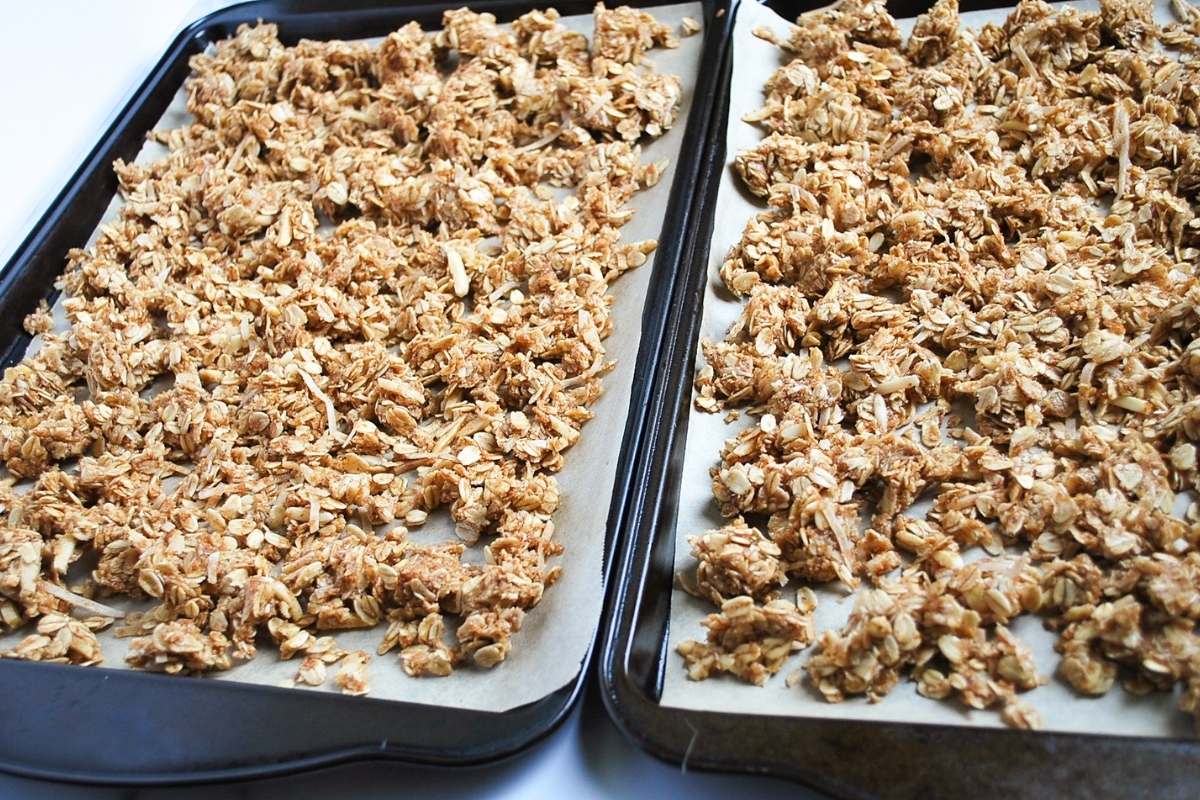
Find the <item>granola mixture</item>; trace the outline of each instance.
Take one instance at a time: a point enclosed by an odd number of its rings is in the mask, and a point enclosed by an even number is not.
[[[755,31],[778,46],[787,61],[764,87],[764,106],[748,118],[768,135],[733,161],[744,187],[765,202],[719,270],[726,288],[746,302],[724,341],[704,343],[695,404],[707,412],[744,410],[758,423],[727,441],[711,474],[713,495],[729,525],[690,539],[699,566],[684,587],[722,607],[707,619],[708,643],[686,642],[679,649],[693,679],[723,669],[753,683],[766,679],[743,654],[754,644],[780,658],[814,640],[811,657],[796,675],[832,703],[857,694],[877,702],[907,675],[923,696],[1000,710],[1010,726],[1038,727],[1037,713],[1017,697],[1047,680],[1009,626],[1021,614],[1039,614],[1058,637],[1058,676],[1082,695],[1105,694],[1117,681],[1134,693],[1182,689],[1182,710],[1200,717],[1200,519],[1196,440],[1200,437],[1200,373],[1197,191],[1200,185],[1200,10],[1174,0],[1177,24],[1158,26],[1149,0],[1102,0],[1096,13],[1023,0],[1001,26],[961,27],[956,0],[942,0],[918,20],[907,41],[878,0],[848,0],[801,18],[785,40]],[[806,584],[837,581],[858,594],[846,628],[819,632],[764,623],[789,578]],[[734,617],[754,621],[726,634]]]
[[[665,163],[643,163],[639,145],[675,124],[681,90],[678,77],[657,73],[644,54],[653,46],[676,47],[676,35],[645,12],[599,5],[592,39],[563,27],[555,10],[528,12],[508,28],[465,8],[447,12],[436,34],[409,23],[376,46],[335,41],[282,45],[270,23],[246,28],[193,61],[187,92],[192,125],[150,134],[170,152],[152,164],[115,163],[124,205],[91,249],[74,251],[61,282],[67,327],[61,333],[44,307],[26,321],[42,344],[0,381],[0,457],[10,476],[0,488],[0,631],[36,623],[37,631],[0,656],[93,664],[102,661],[94,630],[121,613],[101,601],[115,594],[146,602],[150,610],[126,617],[117,633],[134,637],[127,660],[134,667],[176,674],[228,669],[273,639],[283,659],[298,657],[297,683],[320,686],[329,664],[342,661],[333,682],[347,694],[367,692],[367,652],[343,652],[329,632],[380,626],[383,645],[409,675],[443,676],[468,663],[490,669],[506,659],[523,618],[559,575],[553,517],[560,496],[555,477],[603,389],[614,280],[646,262],[657,242],[621,240],[633,195],[659,180]],[[420,545],[408,534],[443,507],[462,541]]]

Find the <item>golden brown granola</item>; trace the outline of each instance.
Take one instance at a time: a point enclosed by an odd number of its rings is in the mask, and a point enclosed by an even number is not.
[[[79,620],[64,614],[50,612],[38,620],[36,633],[26,636],[12,650],[0,651],[0,658],[7,658],[87,665],[99,664],[103,659],[100,644],[94,633],[110,624],[111,620],[103,618],[94,618]]]
[[[801,589],[794,604],[777,598],[759,607],[750,596],[740,596],[724,601],[718,613],[710,614],[702,623],[708,631],[706,642],[690,640],[680,643],[678,651],[685,661],[690,679],[702,680],[716,673],[728,672],[749,683],[764,685],[769,677],[779,671],[792,652],[807,645],[813,638],[812,614],[816,606],[816,600],[810,589]]]
[[[149,635],[132,639],[126,661],[131,665],[145,670],[171,673],[196,673],[229,668],[232,663],[229,640],[223,633],[216,631],[203,632],[193,620],[183,618],[155,625]]]
[[[0,458],[10,474],[33,487],[0,491],[0,629],[41,618],[39,633],[4,655],[94,663],[101,657],[85,629],[61,616],[73,607],[104,611],[93,596],[126,595],[155,605],[125,621],[132,666],[168,672],[220,670],[251,657],[267,632],[284,658],[304,656],[295,680],[319,686],[327,664],[343,660],[336,684],[349,693],[366,692],[365,653],[345,654],[325,632],[392,623],[381,653],[396,645],[409,675],[444,675],[463,662],[492,667],[504,660],[523,618],[558,576],[553,522],[564,452],[577,442],[610,367],[603,342],[613,329],[611,283],[647,261],[656,241],[622,242],[620,228],[634,216],[629,200],[662,176],[663,163],[643,163],[639,142],[659,136],[676,122],[681,81],[655,70],[645,51],[678,44],[673,32],[643,11],[596,5],[592,40],[563,26],[554,10],[528,12],[509,27],[465,8],[446,12],[439,33],[409,23],[376,46],[336,41],[281,44],[273,24],[248,26],[193,60],[186,88],[192,124],[150,134],[168,153],[155,162],[115,164],[124,204],[90,249],[73,251],[61,284],[67,328],[58,331],[44,306],[25,323],[41,345],[0,381]],[[420,545],[408,534],[444,506],[463,541]],[[67,570],[86,556],[96,563],[79,591],[66,588]]]
[[[764,87],[765,105],[747,117],[768,135],[732,160],[743,185],[770,206],[752,219],[719,270],[725,285],[746,304],[723,342],[704,342],[695,405],[711,413],[743,408],[760,422],[727,441],[712,472],[714,499],[733,523],[722,540],[694,539],[701,593],[716,603],[735,591],[760,595],[788,578],[854,586],[867,577],[845,630],[823,632],[807,665],[807,677],[830,702],[858,694],[877,701],[907,673],[929,698],[956,696],[971,708],[1000,707],[1008,724],[1037,728],[1037,714],[1015,696],[1041,683],[1027,649],[1005,627],[1018,615],[1038,612],[1059,635],[1059,675],[1082,694],[1105,693],[1119,676],[1131,691],[1186,689],[1181,707],[1196,715],[1200,664],[1200,527],[1195,510],[1177,516],[1179,494],[1200,491],[1195,448],[1200,434],[1200,284],[1197,280],[1200,63],[1195,56],[1200,10],[1175,0],[1176,26],[1156,25],[1149,0],[1103,0],[1095,13],[1022,0],[1003,26],[961,27],[956,0],[942,0],[918,19],[906,42],[879,1],[845,0],[834,7],[803,16],[786,40],[755,31],[780,47],[787,61]],[[933,503],[925,519],[910,515],[921,496]],[[748,525],[741,515],[766,515],[765,525]]]
[[[722,528],[689,538],[693,556],[699,561],[693,593],[719,605],[737,596],[748,595],[757,600],[771,600],[778,596],[780,587],[786,582],[779,546],[738,517]]]

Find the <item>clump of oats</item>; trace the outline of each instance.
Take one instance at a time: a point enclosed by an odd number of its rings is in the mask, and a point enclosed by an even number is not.
[[[812,615],[817,603],[810,590],[801,590],[795,604],[778,598],[760,606],[749,596],[739,596],[724,601],[718,613],[710,614],[702,623],[708,631],[706,642],[687,640],[678,645],[678,651],[685,661],[690,679],[702,680],[720,672],[727,672],[749,683],[764,685],[769,677],[780,670],[792,652],[808,644],[813,638]]]
[[[100,645],[95,633],[107,625],[109,620],[97,618],[82,621],[60,613],[49,613],[38,620],[36,633],[26,636],[12,649],[0,652],[0,658],[6,658],[75,664],[89,666],[103,661]]]
[[[698,560],[695,593],[719,605],[737,596],[748,595],[758,600],[773,599],[786,581],[779,546],[748,525],[740,517],[722,528],[689,538],[692,548],[692,555]]]
[[[745,119],[764,128],[767,137],[732,160],[744,187],[769,205],[752,219],[719,270],[724,282],[746,305],[723,342],[704,342],[695,403],[703,411],[746,410],[761,422],[727,441],[712,472],[714,498],[731,526],[693,539],[701,594],[718,603],[729,588],[762,595],[786,578],[862,587],[846,629],[822,632],[803,675],[831,702],[856,694],[878,701],[907,675],[924,695],[998,709],[1012,726],[1038,727],[1037,713],[1016,696],[1041,682],[1028,651],[1006,628],[1016,616],[1037,612],[1059,636],[1059,676],[1082,694],[1103,694],[1119,679],[1135,693],[1185,686],[1181,708],[1195,715],[1200,654],[1200,527],[1195,513],[1175,515],[1179,493],[1199,491],[1200,383],[1197,187],[1200,69],[1194,52],[1200,13],[1183,0],[1173,2],[1178,24],[1157,26],[1149,0],[1106,0],[1095,13],[1022,0],[1003,26],[961,27],[956,0],[939,0],[904,42],[882,3],[848,0],[803,17],[786,40],[756,31],[780,47],[786,61],[764,87],[765,104]],[[926,519],[905,514],[922,495],[933,501]],[[991,556],[977,562],[963,557],[977,545]],[[748,514],[767,515],[764,527],[746,526]]]
[[[818,639],[818,651],[807,663],[808,674],[820,693],[830,702],[839,702],[849,695],[866,695],[873,701],[879,700],[899,682],[901,668],[912,663],[923,642],[915,620],[923,597],[918,587],[901,584],[862,591],[857,597],[846,629],[837,632],[826,630]]]
[[[406,620],[399,613],[387,630],[378,650],[379,655],[385,654],[394,647],[401,647],[401,663],[405,672],[411,676],[432,676],[441,677],[451,674],[457,655],[444,641],[444,623],[441,614],[433,613],[418,620]]]
[[[213,631],[206,633],[192,620],[180,619],[156,624],[149,635],[132,639],[126,661],[133,666],[150,671],[171,673],[197,673],[227,669],[232,665],[229,640],[222,633]]]
[[[167,672],[219,671],[254,655],[266,632],[284,658],[303,657],[295,681],[319,686],[328,664],[343,660],[336,684],[354,695],[366,692],[365,654],[342,652],[328,632],[390,624],[381,652],[398,645],[401,668],[412,675],[444,675],[463,663],[492,668],[507,658],[515,631],[559,574],[552,518],[560,499],[555,475],[589,419],[609,368],[604,341],[613,330],[611,286],[623,272],[644,265],[657,242],[622,240],[634,195],[659,180],[665,164],[643,162],[640,145],[676,123],[681,82],[655,70],[646,52],[678,44],[672,31],[645,12],[597,5],[593,39],[565,28],[554,10],[529,12],[505,29],[488,13],[448,10],[437,34],[407,24],[379,44],[307,41],[285,47],[270,24],[248,26],[193,60],[186,88],[192,125],[150,135],[170,152],[151,164],[115,164],[124,206],[89,250],[73,251],[61,283],[67,328],[56,331],[45,307],[26,322],[42,344],[0,380],[0,462],[31,489],[0,488],[0,629],[39,620],[39,632],[4,655],[92,663],[101,657],[86,629],[62,616],[74,607],[116,615],[92,598],[122,594],[154,605],[124,623],[134,667]],[[418,545],[408,535],[440,508],[450,514],[462,541]],[[66,571],[86,555],[97,560],[85,596],[65,588]]]

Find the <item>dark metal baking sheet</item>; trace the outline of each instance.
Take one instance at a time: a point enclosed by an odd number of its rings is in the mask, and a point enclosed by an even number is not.
[[[1196,797],[1200,780],[1200,743],[1190,739],[1157,739],[965,728],[937,725],[688,711],[659,705],[665,669],[680,668],[667,646],[679,488],[712,227],[730,222],[713,218],[718,185],[725,166],[724,132],[727,124],[729,91],[758,91],[757,87],[730,87],[727,78],[719,92],[696,201],[697,231],[672,303],[670,329],[653,383],[643,441],[633,468],[637,490],[623,523],[599,667],[602,695],[613,719],[629,738],[656,757],[693,769],[773,775],[789,778],[841,797],[1042,797],[1046,796],[1115,797]],[[788,19],[824,4],[818,2],[774,0],[765,4]],[[932,4],[921,0],[890,1],[889,10],[897,18],[917,16]],[[962,11],[1011,6],[1010,2],[963,0]],[[728,78],[732,65],[727,54],[721,71]]]
[[[535,701],[501,714],[289,690],[274,687],[115,670],[8,661],[0,661],[0,770],[45,779],[112,784],[154,784],[245,779],[359,759],[378,758],[444,765],[476,764],[511,756],[547,735],[562,721],[577,697],[592,660],[590,652],[574,682]],[[62,271],[68,250],[83,245],[117,189],[111,161],[134,156],[188,74],[187,58],[235,31],[237,25],[262,19],[278,24],[280,39],[356,39],[383,35],[414,19],[427,29],[439,27],[442,11],[469,3],[390,4],[365,0],[260,0],[219,10],[184,28],[0,273],[0,366],[16,363],[30,342],[20,322],[43,299],[54,300],[53,281]],[[659,359],[675,277],[691,244],[695,191],[718,84],[715,80],[728,33],[728,0],[704,0],[704,52],[644,312],[643,331],[617,482],[609,511],[604,574],[609,576],[618,529],[633,489],[632,458],[640,440],[653,369]],[[565,15],[590,13],[593,0],[546,2],[523,0],[482,0],[468,5],[508,22],[531,9],[552,5]],[[629,5],[651,7],[664,3],[633,0]]]

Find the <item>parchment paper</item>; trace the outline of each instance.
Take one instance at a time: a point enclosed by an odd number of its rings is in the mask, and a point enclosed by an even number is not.
[[[799,653],[764,687],[755,687],[725,675],[698,682],[688,680],[681,658],[673,652],[680,641],[705,637],[700,621],[714,609],[708,603],[677,590],[672,592],[669,634],[670,655],[661,702],[665,706],[708,711],[956,725],[978,727],[1003,727],[998,711],[969,711],[956,700],[936,701],[919,696],[913,682],[904,680],[878,704],[856,697],[839,704],[828,704],[806,680],[789,689],[783,677],[806,663],[812,648]],[[740,237],[745,221],[764,208],[740,187],[731,166],[734,155],[764,138],[760,128],[741,121],[744,115],[762,106],[761,86],[783,62],[778,48],[753,36],[751,30],[763,25],[785,36],[792,23],[752,0],[745,1],[738,10],[733,35],[733,74],[726,148],[727,165],[719,190],[701,332],[702,337],[720,341],[742,307],[722,286],[718,273],[719,266]],[[1046,730],[1162,737],[1191,735],[1191,718],[1176,709],[1176,698],[1167,692],[1137,698],[1117,686],[1101,698],[1083,698],[1053,676],[1060,656],[1052,650],[1056,635],[1043,629],[1039,616],[1027,615],[1017,618],[1009,628],[1032,649],[1040,675],[1051,677],[1049,683],[1020,696],[1040,712]],[[695,570],[686,537],[723,524],[711,494],[709,468],[719,461],[720,448],[725,439],[758,420],[742,417],[732,425],[725,424],[721,414],[702,413],[691,407],[676,532],[675,571]],[[826,629],[844,626],[855,598],[836,586],[813,586],[819,600],[814,622],[818,637]],[[1007,17],[1007,9],[962,13],[962,25],[977,28],[990,21],[1000,23]],[[1174,19],[1165,0],[1157,0],[1159,20]],[[1086,0],[1070,4],[1082,10],[1096,10],[1097,3]],[[915,20],[899,21],[906,37]],[[784,592],[787,599],[798,585],[793,581]],[[963,554],[968,561],[979,552]]]
[[[585,425],[580,442],[567,453],[563,470],[558,475],[562,503],[554,518],[557,539],[565,545],[560,580],[548,588],[541,603],[526,614],[522,630],[515,635],[510,658],[492,670],[466,667],[445,678],[410,678],[400,668],[396,651],[381,657],[374,654],[387,625],[364,631],[333,632],[342,649],[363,649],[374,655],[369,665],[370,697],[499,712],[538,700],[575,679],[600,621],[603,595],[602,563],[607,519],[622,440],[629,411],[632,378],[641,337],[642,315],[654,264],[649,262],[625,274],[614,285],[614,331],[606,342],[609,357],[618,364],[603,380],[604,393],[593,408],[595,417]],[[643,144],[643,162],[670,159],[659,184],[634,196],[631,203],[638,211],[621,232],[624,242],[663,237],[662,227],[697,80],[704,36],[681,36],[678,49],[655,48],[646,55],[660,72],[679,75],[683,89],[677,124],[658,140]],[[266,644],[254,659],[207,678],[278,686],[294,676],[301,658],[281,662],[273,645]],[[452,520],[441,509],[410,537],[421,542],[456,541]],[[683,16],[704,20],[700,2],[647,8],[678,33]],[[100,635],[104,656],[103,667],[122,668],[130,639],[115,638],[110,629]],[[176,128],[190,123],[183,86],[155,129]],[[593,20],[591,14],[562,17],[564,26],[592,37]],[[148,142],[138,154],[139,164],[158,159],[167,152],[162,146]],[[122,609],[145,609],[151,606],[108,598],[104,602]],[[30,628],[0,638],[0,650],[13,646]],[[323,688],[296,687],[296,691],[334,691],[335,664]],[[115,196],[100,226],[114,218],[122,202]],[[464,559],[482,561],[482,543],[464,553]],[[60,303],[54,310],[60,325],[64,322]]]

